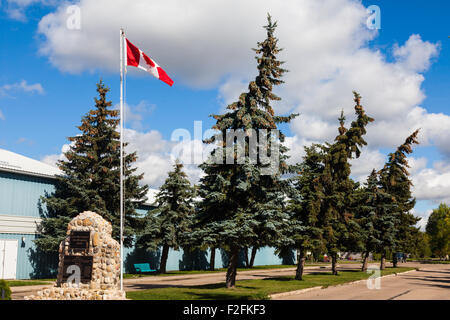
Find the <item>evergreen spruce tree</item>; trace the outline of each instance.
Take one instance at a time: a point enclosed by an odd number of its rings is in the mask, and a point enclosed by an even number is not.
[[[390,194],[384,192],[380,185],[378,174],[374,168],[367,180],[366,186],[360,190],[358,200],[360,204],[355,217],[360,225],[360,234],[363,245],[363,256],[362,271],[366,271],[367,267],[368,259],[370,252],[383,252],[392,246],[395,241],[396,229],[395,229],[397,218],[393,209],[395,205]]]
[[[415,130],[405,141],[402,145],[400,145],[394,153],[389,154],[389,160],[380,172],[380,182],[385,192],[390,194],[395,199],[398,223],[396,227],[397,234],[394,246],[393,259],[394,268],[397,264],[395,251],[409,251],[412,242],[418,230],[415,226],[420,219],[416,217],[410,212],[415,204],[415,198],[412,197],[411,189],[412,183],[409,177],[407,155],[412,153],[412,144],[418,144],[417,136],[420,130]],[[382,257],[385,258],[385,252]]]
[[[63,175],[58,176],[54,193],[47,195],[41,199],[47,208],[40,226],[41,235],[35,242],[40,249],[47,252],[57,252],[60,243],[66,235],[67,225],[69,221],[81,212],[88,210],[96,212],[112,223],[113,231],[113,237],[118,241],[120,234],[120,198],[119,194],[120,182],[120,134],[117,130],[118,122],[118,110],[111,110],[111,101],[107,101],[106,96],[109,90],[101,80],[97,85],[97,91],[100,97],[95,99],[95,108],[87,113],[82,119],[82,123],[78,128],[82,134],[68,138],[71,143],[70,149],[65,153],[66,160],[62,160],[57,163]],[[146,200],[147,186],[139,186],[139,182],[144,175],[135,175],[136,168],[131,167],[137,158],[136,152],[129,154],[124,154],[125,216],[124,231],[124,242],[125,246],[131,246],[135,232],[140,223],[135,211],[135,208]]]
[[[193,200],[195,193],[195,189],[191,185],[183,169],[183,164],[177,161],[174,166],[174,170],[168,173],[168,177],[165,181],[156,197],[156,201],[158,208],[149,212],[145,219],[145,226],[143,232],[139,233],[138,246],[146,248],[148,250],[156,250],[162,246],[161,263],[160,261],[159,273],[166,273],[167,260],[170,248],[177,250],[184,245],[185,235],[190,231],[194,209],[193,204]]]
[[[324,194],[324,198],[319,219],[327,249],[332,258],[332,270],[333,274],[337,275],[336,263],[337,263],[337,253],[349,247],[351,243],[358,240],[359,227],[354,219],[354,212],[352,212],[356,203],[354,199],[355,192],[358,185],[350,177],[350,165],[348,160],[354,157],[358,158],[361,152],[360,148],[368,143],[362,138],[366,133],[366,125],[374,120],[366,115],[364,110],[360,103],[361,98],[358,93],[354,92],[355,112],[358,118],[351,125],[349,129],[345,128],[345,117],[341,111],[339,133],[334,144],[328,145],[325,159],[324,173],[323,171],[321,182]]]
[[[284,185],[280,175],[287,171],[286,158],[287,148],[282,145],[285,137],[280,131],[279,136],[279,155],[274,163],[264,161],[262,154],[272,155],[271,151],[274,141],[267,144],[266,149],[262,148],[262,130],[267,130],[269,139],[274,139],[277,124],[289,122],[296,114],[283,117],[275,115],[270,102],[280,100],[272,91],[273,87],[284,82],[280,79],[286,70],[281,67],[282,63],[276,59],[276,55],[282,50],[277,47],[277,40],[274,36],[276,25],[268,14],[268,23],[265,27],[268,37],[258,44],[258,48],[253,50],[257,53],[258,74],[255,80],[250,82],[247,93],[242,93],[238,101],[229,105],[227,114],[213,116],[217,121],[213,127],[219,133],[205,142],[210,143],[218,142],[222,144],[212,151],[210,160],[200,165],[206,174],[201,180],[199,193],[203,200],[199,207],[199,214],[196,220],[196,230],[190,236],[208,247],[221,247],[228,251],[229,263],[226,278],[226,287],[234,287],[239,254],[243,248],[273,244],[280,236],[287,219],[284,200]],[[244,145],[240,144],[234,139],[220,141],[220,137],[226,137],[230,129],[242,131],[252,129],[255,136],[246,136]],[[237,150],[244,150],[246,155],[256,152],[248,141],[254,137],[259,145],[256,164],[247,156],[242,163],[238,163]],[[226,164],[227,149],[233,151],[233,164]],[[269,169],[269,174],[263,170]]]
[[[290,179],[292,186],[289,193],[290,198],[288,207],[289,219],[289,225],[283,230],[284,236],[278,245],[279,249],[292,247],[297,249],[297,268],[295,278],[297,280],[302,280],[303,273],[307,250],[312,250],[321,246],[321,240],[322,234],[321,230],[317,225],[319,215],[323,196],[320,179],[324,169],[324,146],[315,144],[309,147],[305,147],[305,155],[302,163],[293,166],[292,170],[298,174]]]

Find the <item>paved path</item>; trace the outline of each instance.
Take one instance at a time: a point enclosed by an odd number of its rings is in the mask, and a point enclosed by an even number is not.
[[[351,284],[315,290],[299,294],[289,296],[279,297],[278,300],[450,300],[450,265],[440,264],[417,264],[407,263],[399,266],[408,266],[419,267],[419,271],[410,272],[391,277],[381,278],[381,285],[380,289],[368,289],[366,283]]]
[[[215,273],[196,274],[173,276],[151,276],[132,279],[124,279],[124,287],[125,291],[134,291],[162,287],[169,287],[173,286],[177,287],[219,283],[225,282],[226,272],[219,272]],[[240,271],[237,274],[237,280],[258,279],[295,274],[296,267],[291,268],[273,269],[260,270]],[[48,285],[37,285],[35,286],[12,287],[12,299],[23,299],[25,296],[34,294],[38,291],[50,286]],[[322,270],[329,270],[329,267],[311,266],[313,267],[306,267],[304,272],[308,272]]]
[[[124,279],[124,287],[125,291],[133,291],[144,290],[153,288],[168,287],[172,286],[177,287],[208,284],[221,283],[225,282],[226,272],[219,272],[215,273],[196,274],[173,276],[151,276],[132,279]],[[237,276],[237,280],[257,279],[263,279],[268,277],[272,277],[294,275],[296,268],[271,269],[242,271],[238,271]],[[22,300],[26,296],[36,294],[36,292],[53,285],[44,285],[11,287],[12,293],[12,299],[17,300]],[[330,264],[319,266],[309,266],[305,267],[305,273],[316,272],[321,271],[326,272],[330,272]],[[360,264],[344,264],[338,265],[338,269],[342,270],[346,269],[359,268]]]
[[[293,296],[286,296],[279,299],[379,299],[450,299],[450,265],[424,265],[407,263],[398,266],[420,267],[420,271],[383,279],[381,283],[381,290],[368,290],[365,283],[357,285],[348,285],[318,290]],[[172,276],[151,276],[124,280],[124,288],[127,292],[162,287],[179,287],[195,285],[221,283],[225,281],[225,271],[216,273],[198,274]],[[257,279],[295,274],[295,268],[286,268],[282,269],[274,269],[243,271],[238,272],[236,280]],[[47,286],[28,286],[26,287],[12,287],[12,299],[21,299],[25,296],[33,294]],[[330,265],[324,266],[306,267],[305,274],[319,271],[330,272]],[[352,269],[359,268],[360,264],[338,264],[338,270]]]

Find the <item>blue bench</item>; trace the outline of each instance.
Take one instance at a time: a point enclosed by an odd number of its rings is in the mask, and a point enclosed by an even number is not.
[[[149,272],[156,272],[156,270],[151,269],[149,263],[142,263],[140,264],[134,264],[134,269],[135,267],[136,272],[140,273]]]

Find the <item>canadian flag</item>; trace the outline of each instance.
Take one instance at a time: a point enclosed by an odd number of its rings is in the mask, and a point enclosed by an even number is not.
[[[162,81],[166,83],[170,86],[172,86],[174,82],[158,64],[137,47],[131,43],[128,39],[126,39],[127,49],[127,66],[131,66],[139,68],[146,71]]]

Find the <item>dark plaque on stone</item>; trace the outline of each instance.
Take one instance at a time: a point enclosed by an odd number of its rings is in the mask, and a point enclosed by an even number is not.
[[[72,265],[77,265],[80,269],[80,282],[85,283],[91,281],[92,276],[93,256],[64,256],[63,272],[63,276],[62,281],[64,282],[75,272],[73,271],[67,272],[67,268]]]
[[[70,235],[70,249],[72,249],[76,251],[87,251],[89,248],[90,232],[88,231],[72,231]]]

